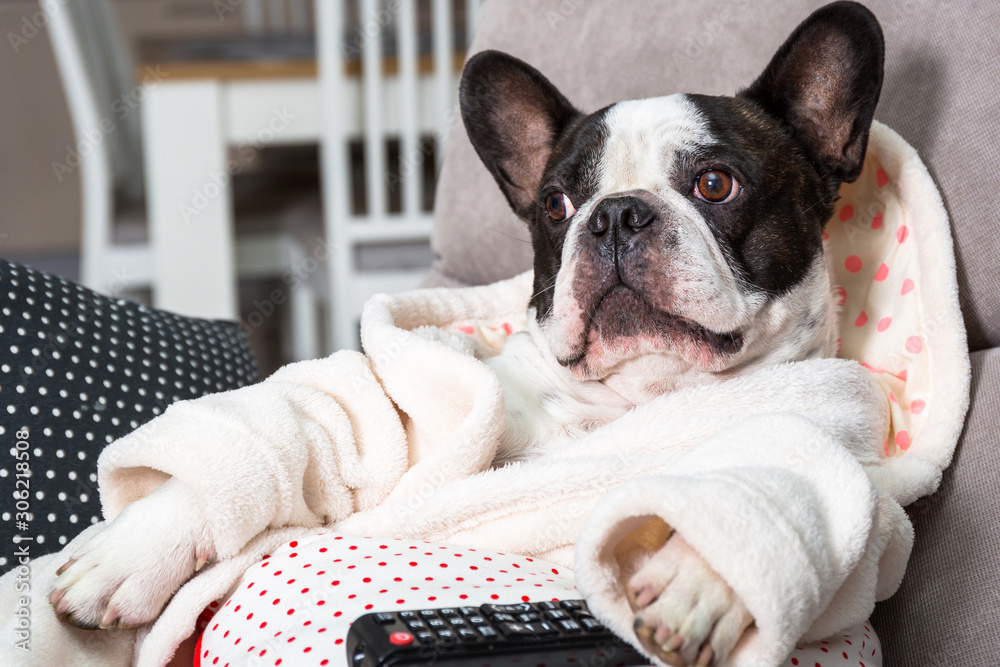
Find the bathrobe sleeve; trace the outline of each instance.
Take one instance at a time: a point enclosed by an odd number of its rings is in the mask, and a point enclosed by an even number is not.
[[[267,528],[295,525],[309,527],[338,522],[356,511],[376,505],[386,497],[408,467],[406,435],[398,411],[384,391],[368,359],[359,353],[344,351],[325,359],[290,364],[256,385],[172,405],[161,416],[105,449],[97,463],[104,517],[110,521],[131,502],[149,494],[171,475],[183,481],[201,500],[210,523],[219,557],[234,556],[247,541]]]
[[[730,424],[678,457],[668,473],[624,483],[597,504],[578,537],[575,562],[578,586],[597,615],[623,637],[631,638],[634,617],[624,596],[624,585],[640,561],[640,555],[660,546],[673,529],[684,536],[740,597],[756,621],[728,665],[780,665],[799,641],[822,638],[867,618],[876,600],[890,595],[898,586],[912,543],[912,529],[898,502],[868,472],[878,468],[888,419],[884,396],[864,370],[833,361],[794,365],[744,381],[755,384],[753,398],[761,405],[781,395],[794,397],[783,410],[736,419],[741,408],[715,404]],[[792,386],[799,381],[814,381],[820,392],[809,396]]]

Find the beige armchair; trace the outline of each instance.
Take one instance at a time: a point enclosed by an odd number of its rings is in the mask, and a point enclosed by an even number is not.
[[[973,399],[963,438],[939,491],[908,508],[916,530],[916,543],[901,590],[876,608],[873,622],[882,641],[888,666],[994,665],[1000,663],[1000,484],[1000,296],[1000,228],[997,223],[995,190],[1000,169],[1000,119],[995,98],[1000,87],[1000,59],[996,58],[1000,27],[1000,3],[869,0],[867,4],[881,20],[887,44],[885,81],[876,119],[888,124],[919,150],[942,191],[953,225],[963,309],[973,367]],[[732,94],[755,78],[784,37],[809,13],[825,3],[730,0],[696,3],[668,0],[491,0],[484,5],[470,53],[491,47],[509,52],[540,68],[581,110],[593,110],[617,100],[682,92]],[[438,189],[433,243],[437,258],[426,285],[482,284],[511,276],[532,266],[527,232],[509,210],[493,180],[476,156],[459,121],[452,126]]]

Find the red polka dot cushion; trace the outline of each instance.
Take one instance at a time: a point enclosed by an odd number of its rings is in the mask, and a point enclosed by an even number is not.
[[[348,536],[326,533],[288,543],[247,571],[230,597],[205,610],[197,624],[202,632],[193,663],[198,666],[274,665],[279,666],[347,666],[345,641],[351,623],[362,614],[379,611],[579,598],[572,572],[549,562],[517,555],[419,541]],[[881,667],[881,655],[877,638],[867,624],[853,628],[837,638],[797,648],[786,665]]]

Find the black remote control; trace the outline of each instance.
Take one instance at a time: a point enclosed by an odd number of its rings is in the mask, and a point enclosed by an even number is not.
[[[350,628],[346,644],[349,667],[387,667],[393,665],[415,665],[446,664],[450,667],[617,667],[649,664],[649,660],[614,635],[591,615],[583,599],[531,603],[501,604],[373,613],[360,616]]]

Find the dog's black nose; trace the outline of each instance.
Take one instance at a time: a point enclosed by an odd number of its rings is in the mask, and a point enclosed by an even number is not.
[[[624,196],[605,199],[598,204],[588,221],[588,228],[594,235],[601,236],[613,227],[618,227],[619,232],[637,232],[654,221],[656,216],[653,208],[640,198],[633,196]]]

